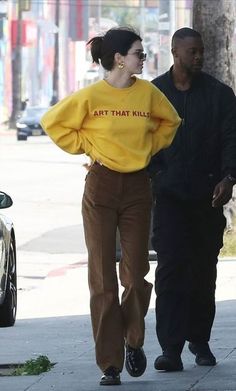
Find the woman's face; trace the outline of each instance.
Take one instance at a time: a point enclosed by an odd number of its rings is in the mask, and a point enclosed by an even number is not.
[[[143,66],[144,62],[146,59],[146,54],[144,53],[142,44],[140,40],[138,40],[133,43],[131,47],[128,51],[127,55],[124,56],[124,66],[126,70],[130,72],[130,74],[138,74],[142,73]]]

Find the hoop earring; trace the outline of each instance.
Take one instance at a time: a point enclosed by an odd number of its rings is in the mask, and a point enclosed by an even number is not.
[[[118,66],[119,69],[123,69],[124,67],[124,63],[119,63]]]

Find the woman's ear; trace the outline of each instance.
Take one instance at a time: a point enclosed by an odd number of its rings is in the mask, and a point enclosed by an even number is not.
[[[115,64],[117,65],[124,62],[124,56],[123,56],[119,53],[117,53],[119,52],[115,53],[114,58]]]
[[[124,67],[124,56],[123,56],[119,53],[115,53],[114,58],[114,66],[120,68],[118,69],[123,69]]]

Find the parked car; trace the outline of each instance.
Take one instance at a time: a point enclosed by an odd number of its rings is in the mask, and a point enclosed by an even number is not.
[[[100,76],[99,77],[99,72],[97,68],[91,68],[93,69],[88,69],[85,75],[84,80],[84,86],[87,86],[99,80]]]
[[[7,216],[0,214],[0,327],[6,327],[13,326],[15,322],[16,318],[17,304],[17,283],[16,260],[16,249],[15,234],[14,227],[12,222]],[[11,197],[5,193],[0,191],[0,209],[9,208],[13,203]]]
[[[17,140],[27,140],[28,136],[36,136],[45,135],[45,133],[40,124],[41,117],[42,117],[45,112],[49,109],[48,107],[34,106],[27,106],[26,108],[19,117],[16,123],[17,135]]]

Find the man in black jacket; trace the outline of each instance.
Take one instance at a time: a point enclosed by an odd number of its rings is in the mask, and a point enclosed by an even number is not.
[[[157,254],[158,265],[156,271],[156,325],[157,337],[164,353],[155,360],[154,366],[157,370],[178,371],[183,369],[181,354],[185,341],[189,341],[189,349],[194,354],[197,365],[216,365],[216,360],[208,345],[215,313],[215,291],[217,258],[223,243],[223,236],[225,225],[225,218],[223,214],[223,206],[231,199],[233,186],[236,182],[236,98],[231,88],[202,71],[204,48],[200,33],[187,27],[176,31],[172,39],[172,51],[174,63],[170,70],[152,81],[169,99],[180,115],[182,122],[170,147],[153,157],[150,166],[154,195],[153,246]]]

